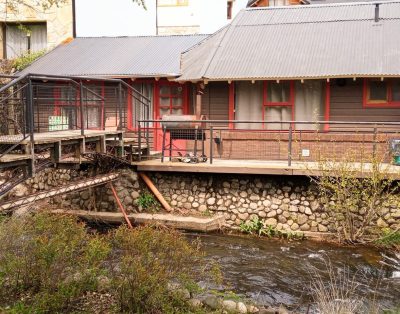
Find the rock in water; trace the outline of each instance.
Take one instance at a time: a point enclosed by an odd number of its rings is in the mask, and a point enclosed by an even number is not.
[[[235,301],[229,300],[224,300],[223,302],[222,300],[222,305],[223,309],[228,310],[226,311],[232,312],[236,311],[237,305]]]
[[[212,309],[217,309],[221,306],[220,301],[216,296],[208,296],[204,299],[203,303]]]
[[[238,313],[245,314],[247,313],[247,309],[246,305],[242,302],[238,302],[237,305],[237,309]]]

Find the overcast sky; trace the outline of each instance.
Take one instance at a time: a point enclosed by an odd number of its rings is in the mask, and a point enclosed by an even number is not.
[[[81,37],[100,36],[123,36],[146,35],[156,35],[156,5],[155,7],[156,0],[146,0],[147,11],[130,0],[76,0],[76,18],[77,36]],[[201,33],[211,33],[216,31],[226,23],[216,11],[207,7],[202,15],[207,18],[201,28]],[[235,13],[240,9],[245,7],[247,0],[236,0]],[[200,0],[203,2],[222,2],[224,8],[226,8],[226,0]]]

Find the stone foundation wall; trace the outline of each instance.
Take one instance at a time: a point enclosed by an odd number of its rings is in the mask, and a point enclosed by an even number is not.
[[[228,228],[237,229],[244,222],[249,221],[256,217],[279,230],[292,231],[336,232],[336,225],[324,203],[321,203],[316,187],[307,177],[261,176],[229,175],[152,173],[150,175],[154,183],[165,198],[177,211],[197,215],[208,215],[219,214],[224,215]],[[48,202],[60,208],[78,209],[100,211],[119,211],[116,201],[108,184],[54,197]],[[29,193],[61,186],[89,175],[90,170],[81,171],[75,170],[47,169],[35,177],[20,185],[13,190],[10,197],[16,197],[25,195]],[[139,212],[143,210],[138,206],[138,198],[147,188],[134,171],[126,169],[121,172],[121,177],[113,183],[121,201],[128,212]],[[400,228],[400,208],[394,207],[381,209],[378,218],[372,223],[379,228],[388,227],[395,229]],[[360,217],[366,212],[361,208],[357,213]],[[0,179],[6,180],[4,172]],[[324,202],[334,202],[334,200],[327,200]]]
[[[279,230],[294,231],[334,232],[336,227],[330,213],[319,200],[317,188],[306,177],[255,176],[199,175],[165,174],[156,174],[152,176],[154,182],[166,199],[175,208],[182,208],[188,210],[193,210],[205,214],[220,214],[224,215],[227,225],[234,229],[238,228],[242,222],[248,221],[256,217],[275,227]],[[389,227],[395,229],[400,227],[400,208],[385,208],[381,210],[379,218],[373,223],[379,227]],[[364,213],[362,209],[358,213],[361,217]],[[331,202],[335,200],[327,200]]]
[[[53,197],[48,200],[49,205],[53,207],[73,209],[104,211],[119,211],[118,207],[109,184],[93,187],[77,192],[73,192],[66,194]],[[24,183],[17,186],[7,194],[6,198],[16,198],[28,195],[37,192],[46,191],[72,183],[74,181],[83,180],[91,175],[92,169],[81,170],[63,169],[48,168],[39,173],[33,178],[29,179]],[[137,174],[133,170],[126,169],[121,172],[121,176],[113,184],[117,192],[118,196],[128,212],[137,212],[142,210],[137,205],[137,200],[143,188],[140,186]],[[0,172],[0,183],[8,179],[11,174],[10,172]]]

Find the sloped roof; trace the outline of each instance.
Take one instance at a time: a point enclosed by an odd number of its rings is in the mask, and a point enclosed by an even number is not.
[[[379,21],[375,23],[375,3],[361,3],[253,8],[243,9],[229,25],[218,33],[211,36],[182,54],[180,81],[214,80],[281,79],[371,76],[400,76],[400,41],[397,40],[400,28],[400,1],[379,3]]]
[[[180,72],[180,53],[207,37],[207,35],[178,35],[176,36],[149,36],[127,37],[109,37],[77,38],[69,43],[60,45],[25,69],[18,74],[31,73],[54,75],[83,76],[104,76],[121,77],[125,76],[134,77],[151,77],[155,76],[170,77],[178,76]]]

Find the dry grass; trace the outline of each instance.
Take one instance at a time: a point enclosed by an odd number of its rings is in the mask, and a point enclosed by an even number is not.
[[[321,272],[315,270],[312,274],[311,288],[314,301],[318,309],[320,314],[355,314],[368,313],[370,314],[378,312],[372,311],[375,306],[370,306],[371,310],[366,309],[367,300],[356,293],[361,284],[357,280],[357,273],[350,275],[349,269],[345,267],[342,269],[334,269],[329,260],[325,264],[328,272],[329,280],[327,281],[321,276]]]

